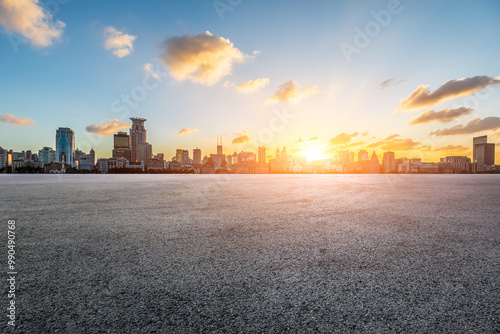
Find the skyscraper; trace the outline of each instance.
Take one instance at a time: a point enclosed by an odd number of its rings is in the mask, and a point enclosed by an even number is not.
[[[193,164],[201,164],[201,149],[195,148],[197,149],[193,149]]]
[[[474,137],[473,140],[473,163],[477,164],[477,170],[481,170],[481,167],[487,165],[495,165],[495,143],[487,143],[487,136],[486,136]]]
[[[75,140],[75,135],[72,129],[60,127],[56,132],[56,162],[61,163],[64,161],[65,164],[74,167],[74,162]]]
[[[397,170],[396,162],[394,152],[389,152],[391,151],[387,152],[384,152],[382,164],[383,168],[383,173],[387,173],[396,172]]]
[[[112,152],[112,157],[121,157],[126,158],[130,163],[131,159],[131,158],[130,136],[125,133],[127,132],[119,132],[116,134],[114,134],[114,148]]]
[[[183,165],[185,165],[189,164],[189,154],[188,150],[182,150],[182,154],[181,159],[183,161],[181,161]]]
[[[129,119],[133,122],[130,130],[131,152],[131,162],[140,162],[137,151],[139,145],[137,144],[146,143],[146,130],[144,126],[146,119],[142,118],[137,118],[133,117]]]
[[[180,163],[182,163],[182,155],[183,149],[177,149],[176,152],[176,161]]]
[[[265,163],[266,161],[266,156],[265,158],[266,152],[266,150],[264,146],[259,146],[258,149],[258,163]]]
[[[379,160],[374,150],[370,159],[369,168],[369,173],[374,174],[379,174],[380,172],[380,167]]]

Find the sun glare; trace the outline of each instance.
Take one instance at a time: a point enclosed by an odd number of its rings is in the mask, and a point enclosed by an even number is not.
[[[309,149],[303,150],[302,153],[306,158],[308,162],[312,162],[312,161],[325,159],[325,156],[319,149],[315,148],[311,148]]]

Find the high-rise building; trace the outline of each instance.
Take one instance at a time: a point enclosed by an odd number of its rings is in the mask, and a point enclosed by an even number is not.
[[[358,162],[367,161],[369,160],[368,152],[365,150],[360,150],[358,153]]]
[[[477,170],[481,170],[483,166],[495,165],[495,143],[487,143],[487,136],[473,137],[473,163],[475,163],[477,167]]]
[[[374,174],[379,174],[380,172],[380,167],[379,160],[374,150],[370,159],[369,168],[369,173]]]
[[[397,172],[397,167],[394,152],[388,152],[384,152],[382,163],[383,172],[386,173]]]
[[[146,142],[144,142],[142,143],[137,144],[136,154],[136,158],[138,162],[143,162],[147,166],[148,160],[152,158],[152,145]]]
[[[266,148],[263,146],[259,146],[258,149],[258,163],[265,163],[266,161]]]
[[[176,161],[180,163],[182,163],[182,155],[183,149],[176,149]]]
[[[75,140],[75,135],[72,129],[60,127],[56,132],[56,163],[62,163],[64,159],[64,164],[74,167],[74,162]]]
[[[283,147],[283,149],[281,153],[281,159],[285,161],[288,160],[288,156],[286,151],[286,147]]]
[[[125,132],[119,132],[116,134],[114,134],[114,148],[112,152],[112,157],[122,157],[126,159],[130,162],[131,160],[131,145],[130,136]]]
[[[133,117],[129,119],[133,122],[130,132],[131,157],[131,162],[138,162],[142,161],[138,157],[137,150],[139,144],[147,142],[146,137],[147,132],[144,126],[146,119],[142,118],[137,118]]]
[[[189,151],[187,150],[182,150],[181,161],[182,164],[185,165],[186,165],[190,163],[189,155]]]
[[[197,149],[193,149],[193,164],[201,164],[201,149],[195,148]]]
[[[221,137],[217,137],[217,154],[210,154],[210,159],[211,157],[214,162],[216,167],[221,167],[226,164],[226,159],[224,154],[223,153],[222,139]]]
[[[8,162],[8,154],[7,150],[6,150],[1,147],[0,148],[0,169],[1,169],[5,168],[5,172]]]

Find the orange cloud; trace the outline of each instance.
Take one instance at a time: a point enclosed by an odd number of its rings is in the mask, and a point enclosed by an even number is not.
[[[117,132],[121,130],[127,129],[131,127],[132,126],[128,124],[121,121],[117,119],[114,119],[99,125],[95,125],[97,124],[87,126],[86,129],[87,132],[96,133],[103,136],[110,136]]]
[[[241,144],[249,142],[251,139],[250,137],[246,135],[242,135],[242,136],[237,137],[233,139],[232,144]]]
[[[388,137],[380,141],[370,144],[365,147],[370,148],[375,148],[377,147],[383,150],[388,151],[405,151],[419,149],[425,150],[430,148],[422,144],[423,143],[413,141],[411,138],[402,138],[397,134]]]
[[[192,133],[197,132],[202,130],[195,128],[192,128],[194,129],[189,128],[184,128],[177,133],[178,136]]]
[[[352,134],[347,134],[343,132],[338,135],[330,139],[329,142],[330,145],[341,145],[346,144],[350,142],[352,137],[354,137],[358,135],[358,132],[356,132]]]
[[[491,116],[483,119],[479,118],[472,119],[465,125],[457,125],[450,128],[439,129],[430,133],[430,135],[440,136],[457,135],[466,134],[470,134],[478,132],[491,130],[495,130],[500,128],[500,117]]]
[[[106,50],[113,50],[113,54],[118,57],[122,58],[130,54],[133,50],[133,43],[137,36],[126,34],[117,30],[113,26],[109,26],[104,29],[105,47]]]
[[[38,4],[39,0],[18,0],[12,1],[2,0],[0,3],[0,24],[7,32],[13,32],[22,36],[28,40],[32,46],[39,47],[46,47],[52,45],[55,41],[59,41],[66,24],[58,20],[53,21],[52,15],[46,10]]]
[[[409,125],[414,125],[427,123],[437,121],[444,123],[450,122],[456,119],[461,116],[470,114],[475,110],[471,108],[460,107],[453,109],[448,109],[446,108],[438,111],[430,110],[424,112],[420,115],[412,120]]]
[[[266,102],[270,103],[277,102],[285,102],[287,101],[296,102],[304,98],[323,94],[325,93],[319,92],[317,86],[312,86],[303,88],[296,82],[291,80],[281,85],[279,90],[270,98]]]
[[[318,141],[319,138],[316,136],[312,137],[309,137],[311,138],[305,140],[300,137],[299,138],[297,141],[297,143],[302,144],[300,143],[313,142]]]
[[[189,79],[195,82],[203,84],[212,85],[231,73],[233,64],[243,62],[249,57],[242,53],[239,49],[234,47],[230,40],[212,34],[208,31],[195,35],[180,36],[168,38],[164,41],[163,46],[164,50],[159,57],[174,78],[179,81]]]
[[[8,114],[4,114],[0,115],[0,122],[3,122],[11,124],[26,126],[34,125],[36,123],[30,118],[18,118],[16,117],[12,114],[6,113]]]
[[[470,78],[464,78],[448,81],[443,84],[435,91],[431,92],[428,85],[421,85],[407,97],[401,100],[397,111],[399,111],[434,106],[442,101],[472,94],[491,85],[500,84],[500,77],[494,78],[490,76],[477,76]]]
[[[252,80],[238,84],[237,85],[228,81],[224,82],[224,87],[228,87],[233,86],[241,93],[246,94],[253,93],[264,87],[266,87],[269,83],[269,79],[267,78],[260,78],[258,79]]]

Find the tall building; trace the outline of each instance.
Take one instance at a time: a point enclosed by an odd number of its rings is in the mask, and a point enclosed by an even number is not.
[[[126,159],[130,162],[131,160],[131,143],[130,136],[125,132],[119,132],[116,134],[114,134],[114,148],[112,152],[112,157],[122,157]]]
[[[133,122],[130,132],[131,154],[131,162],[139,162],[141,161],[138,157],[137,153],[138,145],[142,143],[146,143],[146,130],[144,126],[146,119],[142,118],[137,118],[133,117],[129,119]]]
[[[142,143],[137,144],[136,154],[136,158],[138,162],[143,162],[147,166],[148,160],[152,158],[152,145],[146,142],[144,142]]]
[[[286,151],[286,147],[283,147],[281,154],[281,159],[286,161],[287,159],[288,161],[288,156]]]
[[[222,138],[218,137],[217,140],[217,154],[210,154],[210,159],[211,157],[214,162],[216,167],[221,167],[226,164],[226,159],[224,154],[223,153]]]
[[[473,163],[475,163],[478,171],[484,166],[495,165],[495,143],[487,143],[487,136],[473,137]]]
[[[387,173],[396,172],[397,168],[394,152],[388,152],[384,152],[382,163],[383,173]]]
[[[182,155],[183,149],[176,149],[176,161],[180,163],[182,163]]]
[[[258,149],[258,163],[265,163],[266,161],[266,148],[263,146],[259,146]]]
[[[189,151],[187,150],[182,150],[181,163],[184,165],[186,165],[190,163],[189,155]]]
[[[63,155],[65,164],[74,167],[74,162],[75,140],[75,135],[72,129],[60,127],[56,132],[56,163],[63,163]]]
[[[8,154],[7,150],[0,147],[0,169],[5,168],[5,172],[8,164]]]
[[[197,149],[193,149],[193,164],[201,164],[201,149],[195,148]]]
[[[379,160],[374,150],[370,159],[369,168],[369,173],[374,174],[379,174],[380,172],[380,167]]]
[[[358,153],[358,162],[367,161],[369,160],[369,156],[367,151],[365,150],[360,150]]]

